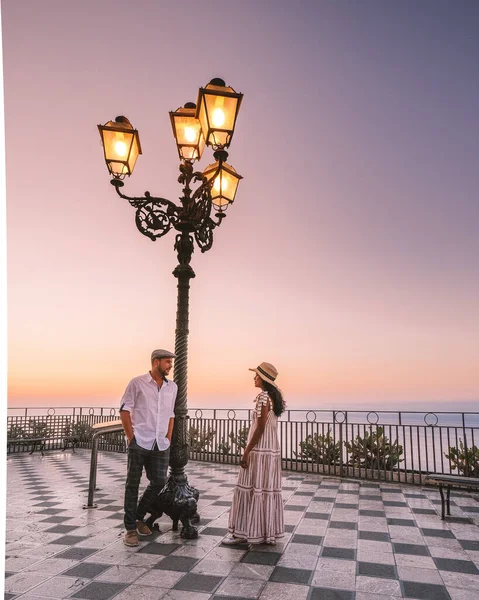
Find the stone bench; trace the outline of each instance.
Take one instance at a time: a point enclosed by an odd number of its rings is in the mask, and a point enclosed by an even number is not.
[[[445,521],[446,511],[447,508],[447,515],[450,516],[450,492],[452,488],[456,488],[465,489],[471,491],[479,491],[479,478],[458,476],[454,475],[438,474],[428,474],[425,478],[425,483],[438,484],[441,497],[441,519]],[[446,488],[446,497],[444,494],[444,488]]]

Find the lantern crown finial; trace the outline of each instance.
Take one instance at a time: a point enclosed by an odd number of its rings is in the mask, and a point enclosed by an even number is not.
[[[221,78],[214,78],[210,80],[210,85],[212,85],[220,87],[226,87],[226,85],[225,80],[224,80]]]

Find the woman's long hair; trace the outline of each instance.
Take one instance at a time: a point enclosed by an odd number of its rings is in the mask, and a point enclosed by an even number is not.
[[[279,417],[284,411],[286,407],[286,404],[283,398],[281,391],[277,388],[268,382],[262,379],[262,384],[263,390],[268,392],[273,402],[273,411],[275,415]]]

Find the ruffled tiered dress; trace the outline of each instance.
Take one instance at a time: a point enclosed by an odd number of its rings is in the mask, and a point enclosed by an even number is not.
[[[234,493],[227,531],[238,538],[247,539],[249,543],[273,543],[284,535],[284,518],[281,488],[281,451],[277,433],[278,419],[272,409],[272,401],[267,392],[261,392],[255,400],[256,404],[248,437],[248,444],[256,428],[262,407],[269,404],[269,410],[263,435],[249,454],[249,465],[247,469],[240,468],[236,487]]]

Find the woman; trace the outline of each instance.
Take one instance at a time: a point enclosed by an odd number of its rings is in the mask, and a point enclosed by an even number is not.
[[[263,361],[256,369],[248,369],[255,372],[254,385],[262,390],[255,399],[255,409],[247,441],[247,445],[240,463],[241,468],[234,493],[228,526],[229,535],[221,543],[228,545],[253,543],[258,544],[262,543],[275,544],[276,539],[284,536],[284,519],[281,489],[281,452],[277,431],[278,418],[284,411],[285,405],[282,395],[275,382],[278,372],[272,364]]]

